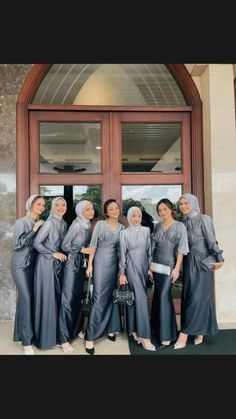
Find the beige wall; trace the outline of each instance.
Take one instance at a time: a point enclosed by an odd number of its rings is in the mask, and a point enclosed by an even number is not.
[[[220,246],[224,251],[225,263],[224,268],[215,273],[215,287],[217,318],[220,326],[229,325],[236,326],[236,287],[235,285],[236,275],[234,263],[235,258],[236,226],[235,210],[236,208],[236,147],[234,90],[233,86],[235,66],[230,64],[210,64],[208,65],[198,65],[198,69],[187,65],[188,69],[192,75],[201,96],[203,103],[203,126],[204,162],[205,212],[212,216],[216,231],[216,235]]]

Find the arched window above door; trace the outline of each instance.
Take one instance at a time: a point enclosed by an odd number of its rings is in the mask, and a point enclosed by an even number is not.
[[[166,65],[162,64],[53,64],[42,81],[31,103],[41,105],[72,105],[117,106],[188,106],[179,86]]]

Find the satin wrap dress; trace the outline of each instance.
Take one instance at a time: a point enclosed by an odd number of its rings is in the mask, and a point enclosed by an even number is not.
[[[63,266],[64,262],[62,262],[52,256],[54,252],[61,252],[61,244],[65,236],[67,229],[67,223],[62,219],[53,216],[47,220],[41,228],[34,242],[34,246],[38,253],[35,269],[34,280],[35,308],[35,346],[41,349],[47,349],[52,347],[59,343],[58,328],[58,319],[61,296],[61,285]]]
[[[148,272],[151,262],[151,248],[150,231],[149,227],[140,226],[139,228],[135,229],[129,227],[120,233],[120,250],[119,275],[126,275],[130,287],[133,291],[135,296],[135,301],[133,305],[124,307],[124,331],[129,334],[136,332],[139,337],[150,339],[151,337],[151,332],[148,305],[147,292]]]
[[[83,311],[83,305],[84,283],[86,267],[86,255],[80,252],[82,248],[87,246],[90,242],[92,233],[92,228],[86,228],[80,223],[78,219],[75,219],[71,225],[62,243],[61,247],[64,252],[68,253],[68,259],[65,265],[63,274],[62,285],[61,303],[59,317],[59,338],[61,343],[64,343],[73,339],[82,329],[84,320]]]
[[[30,216],[26,216],[17,220],[14,227],[13,238],[13,243],[14,253],[11,260],[11,273],[18,292],[18,295],[16,303],[16,309],[14,326],[13,339],[15,341],[21,341],[24,346],[30,345],[33,343],[34,331],[33,309],[34,297],[34,270],[37,252],[33,247],[34,238],[38,232],[33,231],[33,227],[36,222]]]
[[[183,285],[181,305],[181,332],[191,335],[212,335],[218,333],[218,326],[216,317],[214,297],[214,275],[213,271],[206,271],[201,264],[201,260],[208,256],[209,254],[213,254],[218,262],[224,261],[222,254],[217,242],[213,222],[210,216],[203,214],[198,214],[190,218],[188,216],[185,222],[187,228],[189,245],[190,251],[188,255],[184,257],[183,264]]]
[[[171,273],[176,263],[176,258],[178,253],[183,254],[187,254],[189,250],[187,233],[185,225],[181,222],[174,220],[167,230],[164,230],[162,222],[158,222],[155,226],[152,237],[152,253],[153,261],[156,262],[155,257],[155,251],[157,248],[157,262],[165,264],[170,267],[170,275],[153,272],[154,285],[154,289],[151,312],[151,325],[153,330],[159,341],[167,340],[168,341],[176,340],[177,336],[177,326],[174,305],[172,295],[172,282]],[[163,258],[165,259],[158,259],[158,255],[164,251]]]
[[[109,333],[117,333],[121,331],[121,322],[119,306],[112,302],[113,297],[112,295],[117,283],[119,264],[118,252],[119,244],[119,236],[121,231],[126,227],[118,222],[116,229],[113,230],[106,221],[98,221],[95,226],[92,235],[90,246],[96,249],[93,261],[93,289],[91,305],[85,337],[86,340],[93,341]]]

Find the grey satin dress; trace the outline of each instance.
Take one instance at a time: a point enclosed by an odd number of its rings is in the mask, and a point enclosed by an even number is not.
[[[197,214],[190,218],[187,217],[185,223],[187,228],[190,252],[183,260],[183,287],[181,305],[181,332],[191,335],[212,335],[218,333],[218,328],[216,316],[214,299],[213,278],[214,278],[213,271],[205,271],[201,265],[201,260],[210,254],[214,254],[218,262],[224,261],[221,250],[219,249],[212,220],[208,215],[201,214]]]
[[[122,224],[118,223],[116,229],[113,231],[106,221],[98,221],[94,228],[91,241],[90,246],[96,249],[95,255],[93,261],[93,290],[90,311],[86,330],[85,339],[91,341],[95,340],[109,333],[117,333],[121,331],[121,323],[119,307],[117,304],[113,304],[112,299],[112,293],[117,284],[118,272],[118,258],[119,236],[121,231],[125,228]]]
[[[13,242],[14,253],[11,260],[11,273],[18,292],[15,317],[13,339],[15,341],[21,341],[24,346],[28,346],[33,343],[34,333],[33,308],[34,298],[34,270],[36,258],[36,252],[33,246],[33,242],[38,232],[33,232],[33,227],[36,221],[29,216],[26,216],[17,220],[14,227]]]
[[[119,275],[126,275],[130,288],[134,291],[135,297],[135,301],[132,306],[124,307],[124,331],[131,335],[134,331],[139,336],[137,337],[151,339],[151,332],[148,308],[147,290],[148,272],[151,262],[151,250],[150,229],[147,227],[142,226],[135,228],[129,227],[120,233],[120,250]]]
[[[153,272],[154,288],[151,311],[151,325],[153,330],[159,341],[175,341],[177,337],[177,326],[175,312],[172,295],[172,280],[171,275]],[[153,261],[155,261],[155,248],[162,244],[159,248],[159,252],[164,250],[164,257],[165,261],[158,260],[159,263],[168,264],[172,270],[176,263],[176,258],[178,253],[185,255],[189,250],[187,233],[186,228],[182,222],[180,222],[175,220],[166,231],[163,228],[163,222],[158,222],[155,226],[152,237],[152,253]]]
[[[41,349],[47,349],[52,347],[59,343],[58,330],[58,318],[61,294],[61,285],[63,262],[53,258],[52,254],[55,252],[61,252],[61,244],[65,236],[67,229],[67,224],[63,219],[59,219],[55,216],[52,217],[46,221],[41,228],[34,242],[34,246],[38,253],[35,269],[34,280],[35,306],[35,346]]]
[[[60,343],[64,343],[73,339],[82,330],[84,318],[83,313],[83,306],[82,302],[84,290],[84,283],[86,267],[86,255],[80,252],[81,249],[89,244],[91,239],[92,231],[91,227],[86,229],[79,221],[77,218],[71,225],[62,243],[61,248],[64,252],[68,253],[68,259],[65,265],[63,274],[62,285],[62,291],[59,318],[59,337]]]

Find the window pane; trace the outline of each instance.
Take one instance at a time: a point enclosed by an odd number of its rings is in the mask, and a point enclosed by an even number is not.
[[[152,172],[173,173],[177,173],[181,172],[181,123],[122,123],[122,172]]]
[[[84,186],[78,185],[59,185],[55,186],[49,185],[45,186],[40,185],[40,194],[45,197],[46,203],[46,210],[43,216],[45,220],[49,215],[51,206],[51,202],[54,197],[61,196],[67,201],[67,211],[63,218],[68,222],[69,226],[75,217],[76,219],[75,207],[77,203],[81,200],[85,199],[92,202],[94,206],[95,212],[95,218],[102,213],[101,209],[102,205],[102,187],[99,185],[82,185]]]
[[[67,173],[74,172],[88,173],[101,172],[101,134],[100,123],[70,122],[40,122],[40,173],[59,173],[63,172]]]
[[[147,224],[152,230],[153,226],[153,222],[161,220],[156,211],[156,205],[160,199],[164,198],[168,198],[174,204],[176,204],[180,197],[182,193],[182,185],[128,185],[126,186],[122,186],[122,205],[123,215],[127,216],[127,210],[132,206],[137,206],[142,209],[143,215],[143,222],[147,219]]]
[[[138,106],[186,106],[186,102],[180,88],[165,64],[54,64],[47,73],[40,85],[33,100],[32,104],[51,104],[74,105],[93,105]]]

